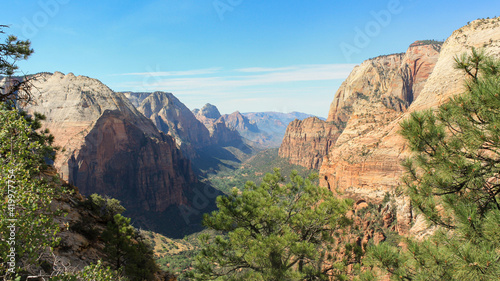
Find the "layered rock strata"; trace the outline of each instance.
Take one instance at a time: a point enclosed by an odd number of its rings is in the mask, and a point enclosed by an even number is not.
[[[402,114],[413,101],[418,97],[438,58],[440,46],[435,44],[425,45],[413,44],[406,53],[382,56],[368,60],[355,67],[349,76],[342,84],[337,92],[331,105],[328,117],[326,121],[314,119],[292,122],[288,127],[280,149],[280,156],[290,159],[290,162],[310,168],[318,169],[322,166],[324,157],[329,155],[336,146],[367,135],[382,128]],[[359,147],[354,146],[335,154],[336,161],[342,161],[350,165],[354,165],[353,155],[357,154],[366,158],[372,147],[378,145],[376,139],[364,139]],[[389,163],[384,163],[384,169],[392,170]],[[365,168],[374,165],[382,165],[374,163],[365,163]],[[349,182],[347,184],[358,184],[355,182]],[[353,178],[357,177],[354,170]]]
[[[404,140],[399,134],[399,123],[413,111],[434,108],[447,101],[450,97],[464,92],[464,73],[454,67],[456,57],[471,51],[471,48],[483,48],[486,54],[498,57],[500,53],[500,19],[475,21],[453,33],[440,48],[434,45],[413,44],[402,58],[402,65],[392,78],[380,80],[380,85],[390,85],[386,87],[371,88],[369,92],[364,92],[369,98],[370,103],[357,102],[353,105],[354,109],[341,135],[330,149],[320,170],[321,184],[334,189],[345,190],[373,198],[380,198],[387,192],[401,185],[400,179],[403,172],[401,161],[410,155]],[[398,93],[401,93],[396,107],[383,101]],[[337,118],[335,102],[343,95],[342,94],[332,102],[329,119]],[[413,79],[411,92],[406,92],[406,76]],[[378,84],[370,76],[362,75],[371,84]],[[408,67],[413,65],[411,75],[404,74]],[[377,102],[375,93],[381,93],[382,102]],[[413,101],[404,97],[413,92]],[[402,111],[397,107],[404,106]]]
[[[77,186],[84,195],[95,193],[111,196],[120,200],[126,209],[135,214],[134,220],[139,220],[145,211],[160,214],[173,206],[187,206],[193,203],[189,196],[198,182],[190,166],[190,161],[184,157],[172,138],[158,131],[153,122],[140,113],[123,94],[116,93],[96,79],[70,74],[66,75],[58,72],[52,74],[39,74],[34,86],[39,92],[35,94],[35,104],[24,108],[29,112],[39,112],[46,116],[43,126],[49,129],[54,136],[54,144],[62,148],[56,157],[55,166],[62,178]],[[157,222],[151,222],[150,227],[154,229]]]

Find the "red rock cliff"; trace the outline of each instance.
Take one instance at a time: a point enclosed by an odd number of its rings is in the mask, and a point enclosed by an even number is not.
[[[342,84],[337,92],[331,105],[327,121],[312,119],[292,122],[288,127],[280,149],[280,156],[289,159],[291,163],[317,169],[322,166],[323,160],[337,144],[344,143],[348,140],[369,134],[374,129],[384,126],[390,121],[401,115],[420,93],[436,62],[439,52],[439,45],[423,45],[421,46],[411,46],[406,53],[383,56],[368,60],[355,67],[349,76]],[[365,154],[370,147],[376,145],[377,141],[365,140],[359,148],[353,147],[341,155],[335,154],[337,160],[352,156],[350,152]]]
[[[403,170],[400,163],[408,154],[404,140],[398,134],[400,121],[414,111],[435,107],[443,103],[452,96],[463,92],[464,73],[454,68],[454,57],[470,51],[471,47],[485,48],[487,54],[500,56],[500,22],[496,20],[480,20],[458,30],[442,45],[440,53],[438,46],[413,44],[405,55],[400,57],[401,63],[395,58],[391,60],[383,59],[370,60],[355,69],[336,95],[329,114],[329,120],[341,119],[348,121],[341,135],[330,149],[320,170],[320,184],[335,189],[346,190],[366,197],[381,198],[385,193],[400,185],[400,180]],[[338,113],[338,105],[358,91],[369,98],[364,101],[357,99],[352,105],[352,113],[346,118]]]
[[[326,122],[321,120],[316,117],[310,117],[303,120],[296,119],[289,124],[279,150],[279,156],[285,158],[289,159],[290,162],[303,166],[310,169],[319,169],[325,155],[327,155],[329,147],[333,144],[340,134],[341,131],[335,122]]]
[[[96,79],[70,74],[66,75],[57,72],[53,74],[41,74],[34,86],[40,91],[35,96],[36,105],[25,108],[30,112],[36,111],[45,114],[47,118],[43,125],[55,136],[55,144],[63,149],[56,158],[55,166],[63,178],[76,185],[83,194],[99,193],[118,198],[127,209],[147,210],[161,212],[171,205],[185,204],[188,200],[184,194],[190,191],[190,184],[197,182],[188,162],[177,148],[172,138],[159,132],[151,121],[138,112],[132,104],[121,94],[115,93]]]

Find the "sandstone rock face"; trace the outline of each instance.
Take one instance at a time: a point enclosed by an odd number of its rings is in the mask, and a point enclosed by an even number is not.
[[[37,79],[34,83],[35,89],[35,105],[28,105],[25,109],[29,112],[38,112],[44,114],[47,118],[43,125],[55,136],[55,145],[64,148],[58,154],[55,165],[63,179],[68,180],[69,172],[67,163],[75,151],[78,151],[83,144],[86,136],[106,109],[122,111],[127,116],[148,135],[158,136],[159,132],[149,120],[142,118],[142,114],[137,111],[131,103],[120,94],[115,93],[101,82],[97,80],[82,76],[77,77],[71,73],[65,75],[59,72],[52,74],[45,73],[37,75]]]
[[[405,55],[401,57],[402,63],[397,71],[389,69],[384,70],[386,79],[371,80],[373,76],[364,75],[360,77],[373,85],[379,85],[362,94],[369,96],[367,105],[357,100],[353,105],[353,111],[347,119],[347,124],[341,135],[329,152],[320,170],[320,183],[333,189],[338,189],[371,197],[381,198],[385,192],[389,191],[400,185],[400,180],[403,170],[400,162],[409,155],[405,142],[399,134],[399,123],[413,111],[437,107],[451,97],[463,92],[464,73],[454,68],[454,58],[470,51],[471,47],[483,47],[488,55],[500,56],[500,21],[495,20],[480,20],[458,30],[444,43],[438,55],[439,46],[412,44]],[[412,77],[403,73],[408,70],[407,66],[415,70],[411,72],[414,78],[413,87],[413,103],[410,98],[409,91],[405,90],[405,77]],[[345,118],[337,114],[337,100],[347,96],[341,93],[333,102],[328,120]],[[393,96],[396,103],[388,102]],[[362,68],[365,62],[351,74]],[[379,93],[381,100],[376,100]],[[382,65],[389,65],[385,61]],[[407,232],[406,228],[401,232]]]
[[[144,99],[145,99],[153,93],[149,92],[122,92],[123,95],[137,108],[138,108]]]
[[[217,107],[209,103],[208,103],[201,109],[195,109],[193,113],[197,115],[197,117],[211,119],[217,119],[221,117],[221,115]]]
[[[292,163],[300,165],[310,169],[319,169],[323,160],[323,157],[328,154],[328,149],[341,133],[335,122],[326,122],[321,120],[316,117],[310,117],[303,120],[296,120],[291,122],[288,126],[286,132],[279,150],[279,156],[288,159]]]
[[[139,105],[138,110],[153,122],[159,130],[173,137],[177,145],[188,158],[193,159],[197,157],[196,151],[211,144],[210,134],[207,128],[194,116],[192,112],[171,93],[159,92],[155,92],[146,97]]]
[[[221,119],[217,119],[208,127],[214,144],[222,146],[233,142],[242,142],[242,139],[239,133],[235,130],[233,130],[227,127],[225,122]]]
[[[254,121],[249,120],[246,116],[242,114],[238,111],[231,114],[225,114],[218,119],[225,123],[227,127],[233,130],[238,132],[242,137],[247,139],[253,142],[257,146],[265,147],[267,142],[271,141],[272,136],[269,134],[261,130]]]
[[[399,117],[420,93],[436,62],[439,54],[440,45],[425,45],[413,44],[406,53],[383,56],[368,60],[355,67],[352,72],[339,88],[331,105],[327,121],[317,120],[305,122],[292,122],[288,127],[280,149],[280,156],[290,159],[290,162],[310,168],[318,169],[322,166],[325,155],[335,165],[342,162],[342,169],[331,168],[332,173],[341,173],[343,177],[322,182],[332,188],[336,186],[352,186],[363,185],[371,181],[376,181],[373,174],[364,173],[370,170],[377,170],[380,165],[383,174],[389,176],[384,182],[390,182],[394,168],[399,166],[397,159],[375,159],[367,162],[372,149],[380,145],[379,137],[372,134]],[[361,169],[367,178],[359,177]]]
[[[485,54],[495,57],[500,57],[500,17],[493,19],[485,19],[473,21],[468,25],[454,31],[444,44],[438,61],[432,75],[425,84],[421,97],[414,102],[409,109],[409,112],[438,106],[445,102],[451,97],[464,91],[463,82],[465,75],[463,72],[454,68],[455,57],[466,53],[470,53],[472,48],[480,49],[484,50]]]
[[[78,187],[83,194],[99,193],[120,199],[127,210],[161,212],[172,206],[187,204],[189,200],[185,194],[191,192],[191,185],[198,183],[190,167],[190,163],[177,148],[172,138],[158,131],[154,124],[137,110],[122,94],[114,92],[97,80],[82,76],[66,75],[57,72],[53,74],[40,74],[34,86],[40,91],[35,101],[37,103],[26,108],[29,112],[40,112],[48,117],[43,125],[55,136],[55,144],[65,150],[58,154],[55,165],[62,177]]]
[[[184,193],[189,192],[190,184],[196,182],[196,178],[190,168],[190,161],[182,157],[181,152],[177,149],[174,141],[168,136],[160,135],[156,138],[152,138],[146,134],[121,112],[117,110],[106,110],[96,122],[92,129],[85,138],[85,143],[76,155],[69,160],[70,172],[70,182],[78,186],[83,193],[88,195],[92,193],[105,194],[121,200],[124,206],[128,209],[162,212],[172,205],[179,205],[188,203]]]
[[[259,128],[257,126],[254,122],[252,122],[238,111],[228,115],[226,114],[222,116],[221,115],[221,120],[223,120],[229,128],[236,130],[240,132],[244,132],[247,131],[256,133],[260,132]]]
[[[399,180],[402,170],[400,163],[403,156],[403,140],[398,134],[398,124],[408,107],[421,93],[423,86],[431,73],[439,55],[439,45],[424,45],[412,44],[406,53],[380,57],[366,61],[355,69],[340,88],[331,106],[328,121],[346,122],[342,133],[330,148],[320,171],[321,183],[329,188],[363,193],[367,197],[381,198],[388,189],[399,186]]]

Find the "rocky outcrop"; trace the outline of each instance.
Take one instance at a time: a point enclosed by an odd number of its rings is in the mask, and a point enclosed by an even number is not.
[[[153,93],[149,92],[122,92],[123,95],[137,108],[138,108],[144,99],[145,99]]]
[[[251,112],[241,114],[256,124],[260,132],[253,137],[249,139],[265,148],[276,148],[280,147],[286,132],[288,125],[289,124],[296,119],[301,120],[305,119],[309,117],[313,117],[312,115],[298,112],[285,113],[277,112]]]
[[[35,280],[42,280],[65,273],[75,273],[83,270],[86,266],[100,262],[105,266],[113,266],[105,250],[105,246],[110,241],[101,235],[105,230],[111,218],[105,210],[92,206],[91,202],[80,194],[78,188],[63,181],[58,177],[56,169],[51,166],[42,173],[42,175],[50,186],[58,190],[65,190],[69,192],[58,192],[51,202],[50,210],[54,212],[53,219],[56,224],[59,225],[59,232],[55,235],[60,240],[57,246],[46,250],[38,254],[38,262],[28,264],[22,268],[24,273],[28,273],[34,281],[36,275],[40,278]],[[153,280],[157,281],[172,280],[176,280],[174,275],[159,269],[154,272]],[[132,238],[132,242],[137,242],[137,238]],[[143,240],[148,238],[141,233]],[[138,229],[135,233],[139,233]]]
[[[221,115],[221,120],[224,121],[229,128],[236,130],[241,133],[242,132],[246,132],[259,133],[260,131],[255,122],[252,122],[238,111],[237,111],[230,114],[226,114],[222,116]]]
[[[184,154],[191,159],[197,158],[197,150],[201,149],[208,146],[212,143],[208,129],[197,119],[190,110],[171,93],[161,92],[155,92],[144,98],[137,109],[153,122],[159,130],[173,137],[178,147],[182,150]]]
[[[24,108],[29,112],[38,112],[45,115],[46,119],[43,125],[55,136],[55,145],[62,148],[54,164],[64,180],[69,180],[68,160],[81,148],[85,141],[85,137],[93,127],[95,123],[106,110],[118,110],[127,116],[148,135],[156,136],[160,135],[152,123],[139,113],[130,102],[121,95],[114,92],[98,80],[82,76],[76,76],[71,73],[65,75],[59,72],[52,74],[46,73],[38,74],[33,86],[36,90],[34,103]]]
[[[233,130],[238,132],[240,136],[244,138],[253,142],[255,146],[264,147],[264,144],[271,140],[271,136],[265,132],[261,131],[255,122],[250,120],[245,116],[238,111],[231,114],[227,114],[220,116],[219,120],[225,123],[227,127]]]
[[[327,122],[335,122],[339,131],[325,138],[306,138],[307,134],[312,135],[323,130],[323,125],[317,122],[291,122],[279,152],[291,161],[309,167],[317,163],[320,155],[324,156],[320,171],[320,185],[327,187],[333,191],[339,190],[350,197],[379,202],[387,194],[391,194],[395,201],[395,215],[397,219],[393,229],[402,234],[406,234],[421,238],[432,233],[421,216],[415,216],[407,198],[394,196],[394,190],[401,185],[400,179],[403,173],[401,161],[409,155],[404,139],[399,135],[399,123],[413,111],[437,107],[453,96],[463,92],[464,73],[454,68],[455,57],[470,51],[472,47],[483,48],[486,54],[500,57],[500,19],[476,21],[454,32],[443,45],[426,42],[417,42],[411,45],[406,53],[379,57],[364,62],[355,68],[339,89],[331,105]]]
[[[326,122],[315,117],[310,117],[303,120],[296,120],[291,122],[288,126],[279,151],[279,157],[286,158],[292,163],[303,166],[310,169],[319,169],[325,155],[327,155],[329,148],[336,139],[337,139],[341,132],[335,122]]]
[[[224,121],[217,108],[213,105],[207,103],[202,109],[194,109],[193,112],[198,120],[206,126],[210,133],[212,144],[221,146],[229,143],[238,142],[242,142],[240,134],[235,130],[228,127]]]
[[[328,156],[327,162],[331,159],[332,165],[343,163],[341,171],[331,170],[343,174],[342,178],[323,182],[331,187],[339,185],[343,186],[362,185],[367,181],[379,181],[373,174],[366,174],[366,180],[359,176],[359,170],[368,171],[377,166],[383,166],[383,174],[391,173],[399,165],[397,159],[374,159],[374,162],[366,162],[373,148],[381,145],[377,136],[373,136],[373,132],[377,131],[398,118],[419,95],[427,79],[431,73],[439,55],[440,45],[430,44],[425,45],[415,44],[409,47],[406,53],[382,56],[368,60],[355,67],[349,76],[342,84],[337,92],[331,105],[327,121],[316,120],[312,122],[297,122],[290,124],[280,149],[280,156],[290,159],[291,163],[297,164],[310,168],[319,169],[323,163],[323,157]],[[353,176],[345,176],[346,173]]]
[[[216,120],[221,117],[221,115],[217,107],[209,103],[207,103],[200,109],[195,109],[193,110],[193,114],[195,114],[197,118],[202,120],[205,119]]]
[[[329,152],[320,170],[320,184],[333,189],[338,189],[374,198],[380,198],[387,192],[400,185],[400,180],[403,170],[400,162],[409,155],[405,142],[399,134],[399,123],[413,111],[436,107],[455,95],[463,92],[464,75],[461,71],[454,68],[455,57],[470,51],[471,47],[484,48],[488,55],[500,56],[500,21],[495,20],[478,20],[454,32],[440,48],[433,45],[413,44],[402,58],[402,67],[394,74],[395,79],[390,79],[386,82],[368,79],[370,85],[390,85],[386,87],[367,88],[371,91],[362,92],[369,97],[370,103],[358,102],[353,103],[353,112],[347,119],[347,124],[341,135]],[[332,104],[329,119],[339,118],[336,112],[337,99],[347,95],[341,93]],[[395,107],[383,101],[399,92],[401,93]],[[407,91],[405,78],[411,77],[413,91]],[[351,76],[355,74],[366,62],[352,72]],[[414,101],[404,99],[413,94]],[[374,99],[378,94],[381,98],[381,103]],[[410,68],[412,75],[403,74]],[[365,79],[372,77],[363,75]],[[399,109],[400,104],[404,110]],[[350,80],[350,84],[356,83]]]
[[[153,216],[163,217],[172,210],[178,213],[178,206],[193,206],[193,193],[198,186],[197,180],[190,166],[190,162],[182,154],[171,137],[160,132],[151,121],[138,111],[122,94],[114,92],[97,80],[82,76],[66,75],[57,72],[53,74],[40,74],[34,86],[40,91],[36,96],[35,104],[25,108],[29,112],[40,112],[47,117],[43,124],[55,137],[54,144],[62,148],[55,161],[55,166],[62,178],[78,186],[81,192],[86,195],[97,193],[119,199],[132,217],[139,225],[170,234],[177,232],[183,223],[182,218],[166,227],[158,221],[148,220]]]
[[[173,139],[162,134],[152,137],[145,134],[140,127],[136,126],[131,119],[118,110],[106,110],[97,121],[85,138],[85,142],[78,152],[68,162],[70,169],[70,182],[78,186],[83,193],[88,195],[92,193],[104,194],[121,200],[123,204],[127,209],[163,212],[171,205],[181,205],[187,203],[186,193],[190,188],[190,183],[196,183],[196,178],[190,168],[189,160],[185,159],[177,148]]]

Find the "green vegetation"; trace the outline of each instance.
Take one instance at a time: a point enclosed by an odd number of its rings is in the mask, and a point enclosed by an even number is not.
[[[201,250],[196,258],[195,267],[192,277],[198,280],[327,280],[333,268],[327,264],[333,240],[333,232],[351,223],[345,215],[350,206],[350,201],[336,199],[330,191],[313,185],[314,175],[305,180],[293,171],[287,184],[277,168],[273,174],[266,174],[260,186],[248,181],[243,191],[234,188],[228,196],[218,196],[217,201],[218,210],[204,216],[204,225],[212,230],[223,232],[215,237],[208,235],[200,235]]]
[[[53,218],[63,215],[61,211],[52,210],[51,201],[61,199],[69,193],[64,187],[51,164],[55,160],[56,150],[52,145],[54,137],[46,130],[40,132],[42,115],[35,113],[31,117],[17,108],[17,102],[30,102],[31,96],[29,83],[31,78],[17,78],[11,77],[17,69],[15,62],[21,59],[27,59],[32,52],[29,41],[20,41],[14,36],[8,36],[4,44],[0,44],[0,75],[7,75],[5,84],[0,88],[0,192],[3,202],[0,206],[0,277],[4,280],[24,280],[29,273],[29,266],[39,265],[43,267],[48,264],[41,259],[43,253],[53,253],[53,247],[58,245],[57,235],[63,228]],[[125,209],[120,205],[118,200],[93,195],[86,204],[103,219],[109,223],[102,234],[92,226],[80,224],[71,226],[72,231],[80,227],[92,241],[101,236],[108,261],[116,270],[104,266],[100,260],[97,264],[87,266],[80,272],[74,273],[46,268],[51,273],[50,280],[152,280],[158,270],[153,258],[152,250],[149,245],[130,224],[130,220],[120,215]],[[121,272],[128,277],[124,278],[116,272]],[[5,26],[0,26],[0,34],[2,34]]]
[[[410,118],[401,124],[402,129],[401,133],[407,140],[414,155],[403,164],[406,170],[404,181],[413,206],[421,212],[432,225],[440,226],[438,231],[429,239],[422,242],[409,239],[405,241],[407,250],[384,243],[370,250],[370,264],[381,267],[391,274],[392,280],[500,280],[500,164],[500,61],[485,56],[480,52],[473,49],[472,54],[456,58],[456,66],[467,74],[466,93],[453,98],[434,112],[430,110],[413,113]]]
[[[170,271],[177,275],[178,280],[190,280],[187,276],[187,272],[193,269],[195,256],[199,253],[201,246],[199,242],[199,236],[202,235],[207,234],[211,236],[216,236],[215,232],[207,230],[203,230],[203,231],[184,237],[184,239],[171,239],[152,232],[149,237],[154,241],[155,253],[157,262],[163,270]]]
[[[106,267],[98,260],[97,264],[93,264],[85,267],[82,271],[75,273],[66,273],[62,275],[50,278],[50,281],[88,281],[90,280],[95,281],[99,280],[100,281],[128,281],[128,279],[122,276],[115,271],[111,270],[110,267]]]
[[[111,198],[104,198],[96,194],[91,195],[86,204],[93,210],[100,213],[101,217],[107,221],[107,227],[100,235],[104,243],[104,251],[107,255],[106,260],[111,266],[112,269],[122,273],[131,280],[152,280],[154,277],[154,273],[158,271],[153,254],[153,247],[145,237],[140,232],[130,225],[130,218],[124,217],[120,214],[126,210],[121,206],[118,200]]]
[[[56,244],[55,234],[59,233],[59,227],[52,219],[55,214],[50,209],[51,200],[62,194],[63,190],[49,184],[48,178],[43,175],[47,168],[46,159],[54,159],[54,150],[51,146],[52,138],[44,133],[37,133],[36,130],[40,128],[39,115],[31,118],[16,110],[11,110],[0,104],[0,130],[0,191],[3,202],[0,206],[0,230],[0,275],[4,276],[9,272],[14,275],[19,266],[26,265],[35,262],[40,252]],[[16,266],[10,267],[7,262],[14,261]]]
[[[23,88],[23,83],[17,81],[0,88],[0,192],[2,199],[0,206],[0,275],[5,279],[12,278],[20,273],[20,268],[36,261],[40,252],[58,243],[54,236],[59,232],[59,227],[52,219],[55,214],[50,210],[51,201],[62,194],[64,190],[51,185],[49,177],[45,175],[48,166],[45,162],[54,160],[55,150],[52,146],[53,138],[46,131],[40,132],[42,116],[36,113],[32,118],[24,113],[14,109],[16,101],[30,96],[27,88]],[[5,43],[0,44],[0,75],[12,76],[18,68],[14,62],[22,59],[26,59],[34,52],[30,47],[30,42],[18,40],[15,36],[11,35],[6,38]],[[1,25],[0,30],[1,35],[6,26]]]
[[[10,35],[5,39],[4,43],[0,43],[0,74],[9,77],[15,74],[18,69],[16,62],[28,59],[30,55],[34,52],[31,48],[31,42],[28,40],[19,40],[15,35]],[[5,105],[12,106],[16,101],[23,101],[27,102],[31,100],[30,88],[31,82],[30,78],[25,77],[25,79],[8,79],[10,80],[8,84],[0,87],[0,103]],[[0,25],[0,34],[4,34],[3,29],[9,27],[5,25]]]
[[[244,187],[247,181],[251,181],[259,185],[262,180],[262,178],[267,172],[272,171],[275,167],[279,167],[282,174],[287,175],[291,174],[292,171],[297,171],[300,176],[305,177],[312,172],[317,172],[301,166],[290,164],[287,159],[281,158],[278,155],[278,148],[274,148],[261,151],[246,161],[237,169],[226,169],[221,171],[216,174],[209,174],[207,179],[212,186],[227,194],[235,187],[240,188]]]
[[[434,40],[419,40],[412,44],[412,46],[416,46],[431,45],[441,45],[445,42],[444,41]]]

